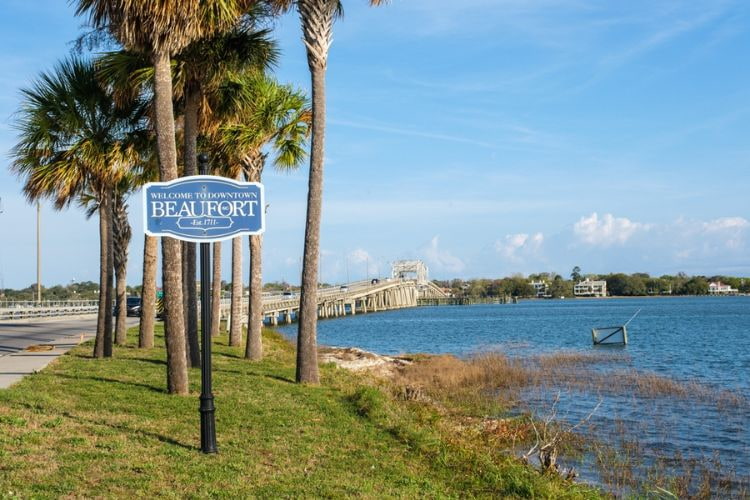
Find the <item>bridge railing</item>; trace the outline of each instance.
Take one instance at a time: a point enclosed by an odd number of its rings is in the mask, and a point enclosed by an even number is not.
[[[20,319],[77,315],[96,313],[98,310],[98,300],[73,300],[43,301],[39,302],[33,301],[12,301],[4,300],[0,302],[0,320]]]

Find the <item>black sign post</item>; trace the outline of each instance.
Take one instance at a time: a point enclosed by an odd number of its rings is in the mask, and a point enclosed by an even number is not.
[[[201,387],[200,404],[201,426],[201,452],[206,453],[218,453],[216,439],[214,398],[212,392],[211,334],[210,332],[211,318],[211,254],[210,243],[200,242],[201,311],[202,357],[201,372]],[[199,168],[199,175],[208,175],[208,157],[205,153],[198,156]]]
[[[208,154],[198,154],[199,175],[185,177],[166,182],[146,183],[143,188],[143,214],[144,232],[150,236],[169,237],[200,244],[201,314],[202,349],[200,410],[201,420],[201,452],[206,453],[217,453],[214,398],[212,392],[211,338],[210,334],[211,316],[211,243],[241,236],[263,234],[265,227],[265,202],[263,185],[255,182],[243,182],[218,176],[208,175]]]

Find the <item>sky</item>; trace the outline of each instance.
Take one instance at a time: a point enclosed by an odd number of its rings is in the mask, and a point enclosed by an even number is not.
[[[365,0],[347,0],[344,18],[336,22],[328,66],[326,151],[321,257],[321,281],[342,282],[387,275],[394,259],[423,259],[433,279],[490,277],[548,271],[568,275],[575,265],[585,273],[629,272],[750,275],[750,3],[743,0],[634,0],[626,3],[585,0],[394,0],[384,7],[370,8]],[[0,287],[21,288],[35,282],[35,208],[20,195],[21,183],[7,168],[16,135],[13,125],[21,90],[68,53],[85,20],[74,17],[72,7],[58,0],[5,0],[0,29],[0,48],[4,69],[0,76]],[[264,244],[264,280],[299,282],[304,231],[307,167],[288,174],[267,169],[263,179],[269,206]],[[97,223],[75,207],[57,213],[46,203],[42,208],[42,282],[46,285],[98,279]],[[274,74],[281,81],[309,90],[309,75],[297,15],[289,13],[274,24],[282,55]],[[134,232],[128,282],[139,283],[143,239],[139,192],[130,201]],[[229,280],[229,261],[224,259],[224,277]]]

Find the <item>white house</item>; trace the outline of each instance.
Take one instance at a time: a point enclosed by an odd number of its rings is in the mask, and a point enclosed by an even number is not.
[[[607,285],[605,280],[599,280],[593,281],[588,279],[578,283],[574,287],[574,295],[582,297],[607,297]]]
[[[731,294],[739,292],[737,289],[733,289],[730,285],[724,284],[719,281],[717,282],[710,282],[708,286],[708,290],[709,294]]]
[[[549,297],[548,288],[548,284],[543,279],[539,281],[530,281],[530,285],[535,289],[537,298],[544,298]]]

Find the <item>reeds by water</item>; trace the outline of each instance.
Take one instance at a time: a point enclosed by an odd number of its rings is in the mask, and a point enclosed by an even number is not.
[[[728,390],[720,390],[694,380],[677,380],[656,374],[637,371],[630,366],[630,358],[624,353],[592,353],[566,352],[522,358],[512,358],[500,353],[482,353],[463,360],[453,356],[430,356],[400,370],[394,382],[405,392],[436,402],[476,420],[499,446],[509,449],[517,448],[532,437],[527,418],[485,418],[518,413],[519,409],[530,408],[524,398],[532,390],[537,394],[550,394],[556,391],[566,391],[570,394],[626,396],[638,401],[682,401],[710,406],[719,412],[744,412],[750,415],[750,404],[742,395]],[[593,422],[565,440],[568,456],[586,457],[594,464],[603,483],[617,493],[630,492],[649,495],[661,488],[683,498],[745,497],[750,489],[748,477],[722,467],[720,457],[694,457],[672,452],[661,454],[646,449],[636,428],[615,418],[613,427],[603,433]]]

